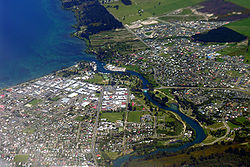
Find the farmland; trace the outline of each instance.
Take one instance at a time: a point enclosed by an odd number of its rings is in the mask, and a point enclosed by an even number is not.
[[[250,1],[244,0],[225,0],[233,3],[234,3],[242,7],[244,7],[250,9]]]
[[[231,23],[225,26],[235,31],[244,35],[248,36],[249,39],[250,37],[250,18],[246,18],[248,19],[245,19]],[[250,47],[248,44],[248,50],[245,60],[245,62],[249,63],[250,61]]]
[[[234,30],[235,31],[242,34],[247,36],[250,37],[250,18],[246,18],[248,19],[244,19],[236,22],[231,23],[225,26],[227,27]]]
[[[177,9],[186,7],[198,4],[198,3],[204,1],[202,0],[184,0],[186,1],[180,0],[167,0],[169,1],[161,0],[154,1],[148,0],[132,0],[132,5],[124,5],[121,1],[117,2],[105,4],[104,5],[115,17],[123,23],[126,24],[143,19],[141,20],[148,18],[146,17],[158,16],[162,15],[166,13]],[[120,6],[118,8],[114,8],[114,6],[118,6],[116,5]]]

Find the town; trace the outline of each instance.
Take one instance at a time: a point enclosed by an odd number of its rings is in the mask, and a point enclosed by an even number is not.
[[[230,49],[245,49],[249,43],[245,41],[238,43],[205,43],[193,40],[193,35],[202,33],[228,24],[228,22],[199,20],[185,21],[181,20],[175,21],[166,21],[160,18],[151,18],[147,21],[138,22],[110,32],[108,40],[105,33],[101,39],[102,32],[95,36],[90,37],[91,43],[89,50],[106,63],[105,69],[114,73],[103,73],[98,71],[96,62],[80,62],[70,67],[28,82],[23,83],[12,87],[0,90],[0,140],[3,141],[0,146],[0,154],[2,159],[10,162],[12,166],[111,166],[114,160],[121,156],[129,154],[138,155],[146,154],[154,151],[158,148],[180,145],[194,140],[195,136],[194,130],[175,113],[158,107],[147,99],[144,93],[148,92],[153,99],[162,105],[173,108],[198,121],[202,128],[207,131],[207,137],[200,145],[210,145],[218,142],[234,140],[239,132],[246,134],[249,126],[249,89],[250,85],[249,64],[245,63],[244,55],[227,54]],[[126,73],[127,70],[138,72],[149,81],[148,88],[143,90],[141,78]],[[114,34],[120,33],[132,40],[125,42],[111,42],[116,38]],[[94,47],[104,41],[104,47]]]

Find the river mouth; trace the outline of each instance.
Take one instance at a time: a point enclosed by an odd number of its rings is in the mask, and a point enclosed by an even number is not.
[[[236,42],[240,42],[247,39],[247,37],[226,27],[219,27],[219,28],[211,30],[206,33],[201,34],[197,34],[191,37],[196,41],[201,42],[213,42],[224,43],[229,42],[227,43]]]

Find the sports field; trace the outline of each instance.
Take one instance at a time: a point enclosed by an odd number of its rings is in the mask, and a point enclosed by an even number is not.
[[[125,113],[121,112],[111,112],[113,113],[106,112],[108,113],[103,113],[101,114],[101,118],[105,118],[109,121],[112,122],[116,122],[118,120],[122,120],[123,118],[123,114]]]

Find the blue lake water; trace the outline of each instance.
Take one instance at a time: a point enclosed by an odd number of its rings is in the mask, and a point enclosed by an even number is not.
[[[71,27],[76,21],[72,12],[68,11],[62,9],[60,0],[1,0],[0,5],[0,88],[11,86],[15,84],[39,77],[66,66],[69,66],[80,60],[85,56],[89,56],[84,51],[85,47],[84,42],[75,38],[73,38],[69,35],[75,30]]]

